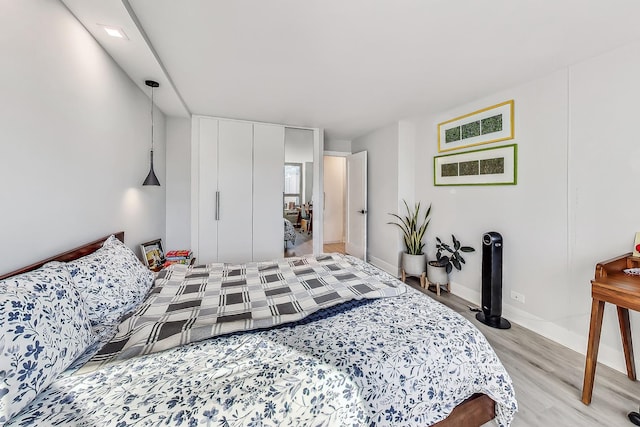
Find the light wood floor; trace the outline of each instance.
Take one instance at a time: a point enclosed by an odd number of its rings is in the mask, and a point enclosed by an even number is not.
[[[592,402],[590,406],[586,406],[580,401],[581,396],[585,356],[549,340],[512,322],[512,328],[508,330],[500,330],[489,327],[475,320],[475,314],[469,310],[467,301],[445,292],[439,297],[433,292],[420,289],[418,278],[408,277],[407,283],[424,292],[471,320],[486,337],[493,347],[513,380],[519,407],[512,427],[614,426],[627,427],[634,425],[628,421],[626,414],[630,411],[637,411],[640,400],[640,383],[630,381],[624,374],[600,364],[598,364]],[[485,426],[494,426],[493,421]]]
[[[284,257],[291,257],[312,254],[313,252],[313,241],[309,240],[290,248],[289,247],[285,248],[284,253]],[[323,253],[331,253],[335,252],[345,254],[345,243],[335,243],[333,244],[323,244]]]
[[[332,243],[330,244],[325,244],[323,245],[325,254],[326,253],[332,253],[336,252],[338,253],[345,254],[345,244],[343,243]]]

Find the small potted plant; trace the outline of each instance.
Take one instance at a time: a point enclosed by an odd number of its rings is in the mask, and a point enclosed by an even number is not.
[[[465,261],[460,252],[470,253],[475,251],[474,247],[466,246],[462,246],[461,242],[452,234],[452,246],[446,243],[436,236],[436,260],[429,261],[429,270],[428,272],[429,282],[435,285],[439,295],[439,289],[440,285],[449,285],[449,275],[455,267],[460,272]]]
[[[425,244],[422,240],[430,221],[429,217],[431,209],[430,205],[426,212],[421,220],[420,212],[421,206],[420,202],[416,203],[413,210],[410,210],[407,203],[403,200],[408,214],[404,217],[391,213],[399,222],[389,222],[388,224],[396,225],[403,231],[403,238],[406,249],[402,257],[403,281],[405,274],[417,276],[421,276],[421,283],[424,287],[424,278],[423,276],[426,272],[426,258],[423,251]]]

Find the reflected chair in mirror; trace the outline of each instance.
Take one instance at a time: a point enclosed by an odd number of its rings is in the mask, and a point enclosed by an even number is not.
[[[307,235],[312,233],[312,221],[313,211],[311,206],[306,202],[300,209],[301,226],[301,230],[307,231]]]

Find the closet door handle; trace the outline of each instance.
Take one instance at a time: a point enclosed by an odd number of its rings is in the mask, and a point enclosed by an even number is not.
[[[220,192],[218,191],[216,191],[215,200],[215,219],[217,222],[220,218]]]

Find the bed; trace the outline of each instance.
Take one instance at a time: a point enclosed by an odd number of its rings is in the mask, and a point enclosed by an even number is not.
[[[290,220],[286,219],[288,218],[283,218],[284,222],[284,244],[285,248],[287,247],[288,243],[295,245],[296,237],[297,235],[294,227]]]
[[[153,307],[144,305],[151,297],[163,292],[158,284],[150,290],[124,318],[106,318],[91,326],[91,337],[83,352],[16,414],[4,422],[11,426],[44,425],[229,425],[397,425],[478,426],[495,418],[499,425],[509,426],[517,407],[513,387],[508,374],[483,336],[468,321],[446,307],[376,268],[348,256],[331,255],[313,258],[297,258],[279,261],[293,268],[291,272],[274,274],[313,275],[313,268],[332,270],[334,265],[347,265],[350,272],[336,274],[357,276],[371,287],[384,284],[399,295],[358,299],[321,308],[304,317],[248,331],[220,328],[221,334],[209,339],[196,339],[191,342],[149,353],[137,350],[129,354],[118,347],[105,358],[100,356],[108,348],[121,346],[115,338],[139,331],[122,325],[148,320]],[[234,272],[266,267],[258,266],[231,267],[215,266],[175,266],[160,275],[160,281],[170,282],[172,276],[202,277],[217,268],[226,279],[238,280]],[[9,280],[19,274],[46,267],[51,261],[76,262],[100,249],[107,237],[0,277]],[[182,283],[176,288],[196,290],[192,285]],[[163,327],[154,328],[156,336],[164,335]],[[116,233],[117,240],[124,241],[124,233]],[[180,327],[192,321],[185,317]],[[247,320],[236,319],[234,325]],[[164,324],[176,325],[172,319]]]

